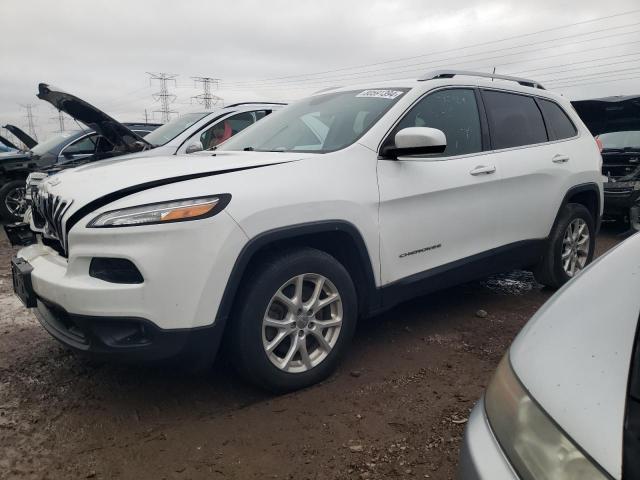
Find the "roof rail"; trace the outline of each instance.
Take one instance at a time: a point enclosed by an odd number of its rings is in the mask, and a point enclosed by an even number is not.
[[[420,81],[424,81],[442,78],[452,78],[457,75],[469,76],[505,80],[517,82],[521,85],[534,88],[545,89],[539,82],[524,78],[499,74],[469,71],[459,70],[436,70],[428,73],[424,76],[418,79]]]
[[[287,103],[277,102],[241,102],[233,104],[227,105],[226,105],[222,108],[228,108],[240,106],[245,105],[264,105],[262,104],[269,105],[287,105]]]

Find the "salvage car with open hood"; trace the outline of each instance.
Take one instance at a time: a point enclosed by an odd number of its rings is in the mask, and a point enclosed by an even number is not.
[[[40,83],[38,97],[45,100],[89,127],[59,133],[37,144],[34,140],[16,127],[9,125],[5,127],[20,139],[25,145],[30,145],[29,150],[9,153],[0,155],[0,216],[9,221],[21,220],[27,208],[27,194],[25,182],[30,173],[50,169],[62,169],[83,160],[108,158],[140,150],[150,145],[142,138],[159,126],[159,124],[137,123],[120,123],[86,102],[69,94]]]
[[[640,231],[640,96],[611,97],[571,102],[587,126],[600,143],[603,162],[602,172],[607,178],[604,188],[605,201],[604,212],[606,216],[628,222],[631,228]]]
[[[11,124],[7,124],[3,127],[10,132],[22,142],[26,147],[28,149],[32,148],[37,145],[38,142],[28,134],[18,127]]]

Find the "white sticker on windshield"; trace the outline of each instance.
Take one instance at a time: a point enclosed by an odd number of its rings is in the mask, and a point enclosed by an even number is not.
[[[383,98],[386,99],[394,99],[404,93],[403,91],[381,89],[377,90],[367,90],[363,91],[356,95],[356,97]]]

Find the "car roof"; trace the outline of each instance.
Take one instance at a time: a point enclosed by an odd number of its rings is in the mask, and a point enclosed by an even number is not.
[[[396,80],[373,81],[346,86],[339,86],[322,89],[312,95],[318,95],[336,92],[344,92],[362,90],[404,88],[412,89],[417,88],[425,91],[442,86],[473,86],[504,90],[549,98],[558,101],[567,102],[562,96],[543,88],[537,81],[523,78],[499,75],[495,75],[479,72],[448,70],[431,71],[418,78],[408,78]],[[530,83],[536,86],[518,83],[518,81],[525,83]]]
[[[600,258],[554,295],[528,323],[515,340],[510,350],[510,358],[514,371],[531,395],[562,429],[596,461],[615,478],[620,478],[621,470],[623,429],[629,372],[640,310],[640,234],[635,234]]]

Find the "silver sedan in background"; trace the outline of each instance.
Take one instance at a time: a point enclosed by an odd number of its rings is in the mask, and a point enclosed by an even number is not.
[[[636,234],[605,255],[554,295],[527,324],[501,362],[484,396],[473,410],[467,428],[461,452],[458,478],[462,480],[567,480],[640,479],[640,340],[637,333],[640,310],[640,234]]]

